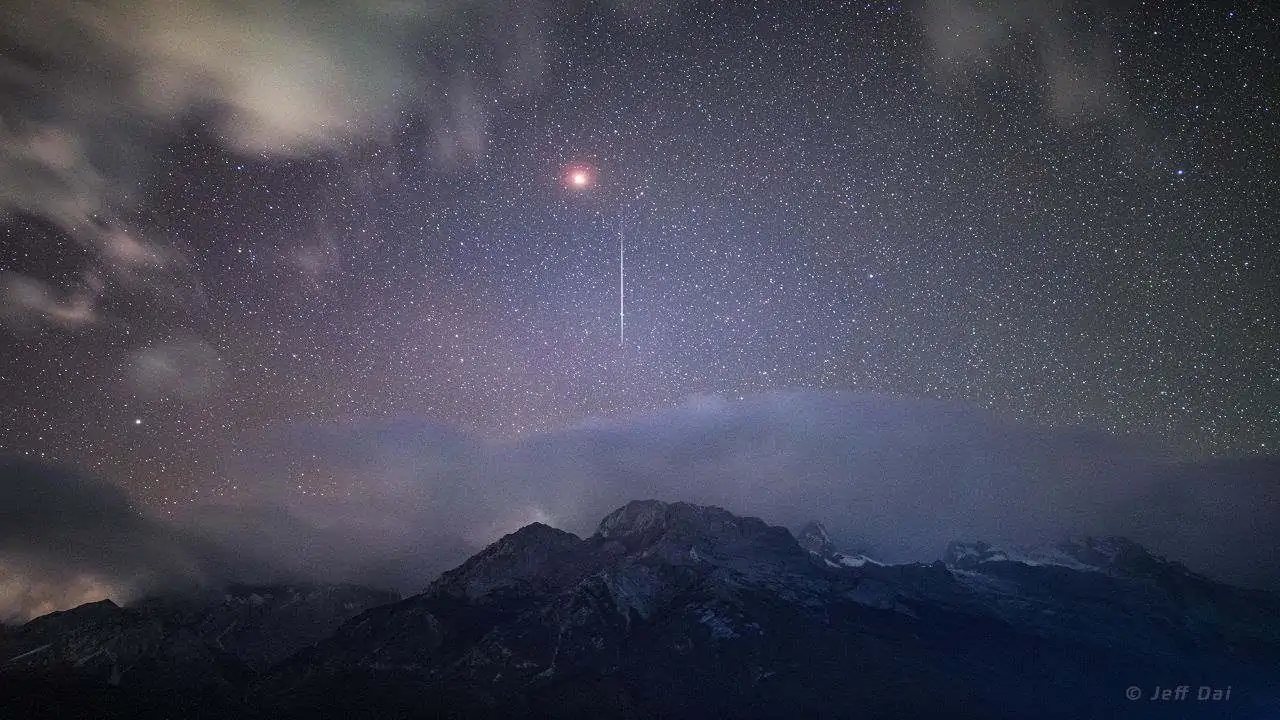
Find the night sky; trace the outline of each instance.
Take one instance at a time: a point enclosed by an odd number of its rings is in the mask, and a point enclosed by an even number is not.
[[[1280,19],[1257,2],[1179,7],[1150,3],[768,2],[263,2],[252,11],[206,0],[94,3],[19,0],[0,12],[0,452],[76,469],[125,489],[134,503],[165,513],[206,497],[240,492],[230,472],[248,437],[309,423],[418,418],[501,443],[696,402],[729,402],[787,388],[964,403],[1032,423],[1088,427],[1161,445],[1185,460],[1274,454],[1280,443],[1280,123]],[[299,495],[350,491],[319,457],[280,469]],[[618,235],[626,245],[626,338],[619,343]]]

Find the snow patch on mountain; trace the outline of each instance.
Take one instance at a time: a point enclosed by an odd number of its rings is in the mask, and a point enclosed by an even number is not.
[[[1093,572],[1119,576],[1151,576],[1167,572],[1189,576],[1193,574],[1182,565],[1152,554],[1139,544],[1122,537],[1087,537],[1053,544],[1000,547],[983,542],[951,542],[942,561],[951,569],[979,571],[999,563],[1007,563],[1035,567],[1059,567],[1082,572]]]
[[[837,568],[860,568],[869,564],[879,566],[885,565],[861,553],[842,552],[836,549],[825,528],[820,522],[807,523],[797,536],[797,542],[814,556],[822,560],[828,567]]]
[[[1058,545],[997,547],[981,541],[972,543],[954,542],[950,544],[944,557],[944,562],[948,567],[969,570],[973,570],[984,564],[1000,562],[1015,563],[1032,566],[1057,566],[1082,571],[1101,571],[1100,566],[1082,562],[1069,551]]]

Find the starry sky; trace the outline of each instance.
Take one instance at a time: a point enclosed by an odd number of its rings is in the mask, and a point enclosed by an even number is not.
[[[1273,454],[1280,443],[1280,161],[1278,17],[1262,5],[1040,2],[530,2],[263,1],[251,9],[205,0],[84,3],[19,0],[0,12],[0,454],[79,469],[125,490],[132,502],[162,512],[238,490],[234,467],[247,437],[308,423],[420,418],[500,443],[701,400],[730,402],[788,388],[958,402],[1029,422],[1143,438],[1186,460]],[[278,469],[299,494],[334,492],[341,480],[315,455]],[[619,343],[618,239],[626,245],[626,337]]]

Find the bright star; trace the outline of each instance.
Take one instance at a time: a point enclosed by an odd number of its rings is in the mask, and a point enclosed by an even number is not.
[[[564,184],[569,187],[575,189],[584,189],[590,187],[594,182],[594,174],[591,168],[581,165],[576,165],[566,168],[563,179]]]

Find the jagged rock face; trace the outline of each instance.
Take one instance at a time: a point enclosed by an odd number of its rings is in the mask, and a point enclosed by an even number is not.
[[[534,523],[497,541],[459,567],[443,574],[427,591],[432,594],[477,600],[496,592],[515,593],[553,592],[577,581],[585,570],[588,551],[585,543],[575,535],[538,523]]]
[[[424,595],[366,614],[273,677],[265,699],[293,698],[274,708],[283,715],[322,711],[325,705],[301,700],[317,684],[372,671],[419,699],[421,713],[431,712],[430,697],[490,712],[563,717],[796,717],[1101,717],[1121,711],[1144,717],[1107,690],[1112,675],[1127,672],[1134,683],[1146,683],[1169,667],[1241,665],[1238,677],[1260,682],[1259,668],[1280,657],[1280,637],[1199,616],[1195,627],[1179,627],[1171,594],[1148,579],[1054,566],[1017,564],[989,546],[953,549],[952,562],[973,555],[970,570],[947,564],[883,566],[835,551],[820,525],[804,529],[799,542],[784,530],[716,508],[649,501],[631,503],[606,517],[587,540],[539,526],[507,536],[433,585]],[[1231,596],[1255,625],[1278,603]],[[1214,632],[1265,653],[1250,656],[1213,643]],[[903,695],[886,695],[885,687],[914,688]]]
[[[154,688],[193,685],[215,685],[229,689],[246,674],[238,669],[233,658],[204,642],[193,628],[175,624],[157,615],[117,606],[108,599],[35,619],[10,634],[2,648],[4,674],[38,672],[69,673],[81,678],[113,685],[141,685]]]
[[[395,600],[396,594],[356,586],[302,585],[235,585],[219,592],[148,598],[127,609],[106,600],[37,618],[0,638],[0,673],[50,672],[127,688],[157,688],[193,685],[210,686],[222,692],[233,692],[252,675],[331,634],[346,620],[367,609]]]
[[[188,610],[195,632],[219,650],[230,654],[256,672],[263,671],[298,651],[327,637],[348,619],[366,610],[398,600],[399,596],[393,592],[353,585],[279,584],[275,585],[233,585],[206,601],[194,600]]]
[[[720,508],[653,501],[640,501],[630,503],[606,517],[600,524],[594,539],[607,553],[620,553],[634,560],[645,560],[672,566],[705,564],[739,573],[745,582],[760,582],[788,575],[806,575],[812,571],[812,562],[786,528],[771,526],[759,519],[738,517]]]
[[[1152,555],[1142,546],[1124,538],[1088,538],[1045,546],[1003,549],[984,543],[950,543],[944,561],[964,590],[954,598],[980,612],[1027,629],[1040,636],[1060,638],[1101,647],[1117,646],[1152,657],[1175,658],[1187,653],[1227,654],[1241,661],[1280,662],[1280,600],[1268,594],[1231,588],[1189,571],[1183,565]]]
[[[729,717],[996,718],[1169,717],[1169,707],[1126,700],[1125,687],[1188,682],[1234,685],[1233,706],[1195,706],[1196,717],[1265,718],[1280,712],[1274,669],[1280,666],[1280,599],[1216,584],[1125,541],[1106,538],[1027,557],[983,545],[952,545],[944,563],[886,566],[838,552],[817,524],[792,537],[786,530],[710,507],[648,501],[628,504],[603,519],[596,534],[586,539],[536,524],[504,537],[412,598],[362,611],[323,640],[244,684],[232,704],[212,715],[268,718],[359,717]],[[139,628],[134,634],[148,639],[152,620],[132,609],[85,607],[79,620],[49,616],[44,628]],[[256,592],[227,595],[231,607],[267,607],[278,601]],[[182,658],[186,648],[212,648],[169,633],[167,657]],[[168,717],[173,708],[130,708],[129,717]]]
[[[785,529],[770,526],[755,518],[741,518],[718,508],[650,501],[632,503],[605,517],[594,536],[585,540],[537,523],[502,538],[459,567],[442,575],[423,595],[390,608],[369,613],[343,629],[322,652],[332,652],[351,667],[388,667],[387,647],[405,648],[401,670],[436,680],[465,680],[502,676],[508,682],[553,674],[565,666],[593,667],[603,656],[618,656],[631,628],[669,610],[672,603],[694,592],[725,599],[750,588],[790,583],[783,593],[790,596],[806,588],[805,582],[821,580],[821,572]],[[731,634],[727,620],[707,609],[698,616],[724,634]],[[477,615],[496,625],[472,637]],[[464,617],[467,628],[451,631],[449,617]],[[456,647],[449,641],[465,637],[472,645]],[[411,652],[412,648],[431,648],[431,653]],[[421,641],[401,642],[416,635]]]
[[[809,522],[802,529],[797,537],[798,543],[812,555],[818,558],[831,567],[843,567],[852,568],[861,567],[869,563],[877,565],[882,564],[860,553],[847,553],[837,550],[823,525],[817,522]]]
[[[1085,565],[1098,568],[1106,572],[1134,577],[1152,577],[1168,572],[1184,574],[1191,574],[1185,567],[1178,563],[1153,555],[1140,545],[1123,537],[1109,537],[1099,538],[1089,537],[1082,540],[1063,543],[1058,546],[1062,552]]]
[[[835,548],[824,526],[817,522],[810,522],[805,525],[797,536],[797,540],[804,549],[821,557],[829,556],[835,552]]]
[[[953,541],[948,545],[942,561],[948,566],[967,570],[974,570],[985,562],[1008,561],[1007,553],[984,542],[980,541],[971,543],[959,541]]]
[[[679,564],[698,560],[687,552],[691,548],[704,554],[730,559],[743,557],[792,553],[799,548],[793,537],[784,529],[770,526],[755,518],[741,518],[719,508],[679,503],[664,503],[656,501],[640,501],[631,503],[603,518],[595,538],[619,545],[624,552],[658,557]]]

